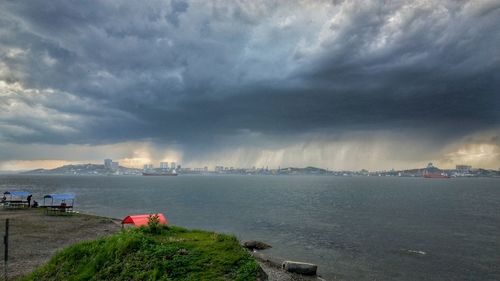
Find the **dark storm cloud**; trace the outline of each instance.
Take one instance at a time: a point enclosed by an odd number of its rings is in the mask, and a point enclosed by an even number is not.
[[[242,4],[235,2],[189,2],[174,0],[133,4],[127,1],[96,1],[74,2],[65,1],[33,2],[5,1],[1,4],[0,46],[1,50],[0,79],[6,82],[3,109],[22,104],[24,109],[34,108],[45,114],[36,119],[29,115],[0,114],[0,124],[6,126],[0,136],[4,140],[26,143],[80,143],[91,144],[148,139],[155,141],[196,145],[216,142],[242,132],[253,132],[269,136],[281,135],[290,136],[316,132],[339,133],[357,130],[414,129],[443,141],[482,130],[498,128],[500,120],[500,75],[500,32],[500,4],[490,1],[385,2],[373,1],[329,3],[254,2]]]
[[[166,17],[168,21],[174,25],[175,27],[179,27],[179,15],[187,11],[189,5],[187,2],[183,1],[176,0],[172,0],[170,4],[172,9],[170,13],[168,13]]]

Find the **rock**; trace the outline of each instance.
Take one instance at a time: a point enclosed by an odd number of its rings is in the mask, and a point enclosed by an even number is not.
[[[254,240],[250,241],[245,241],[242,246],[250,250],[262,250],[266,249],[271,248],[271,245],[269,245],[263,242],[257,241],[252,241]]]
[[[256,277],[256,281],[268,281],[268,276],[266,272],[262,269],[263,268],[259,266],[259,274],[257,278]]]
[[[269,264],[269,265],[279,269],[282,269],[282,263],[285,260],[277,257],[267,255],[261,252],[254,251],[250,253],[251,255],[252,256],[259,261]]]
[[[290,261],[284,261],[282,265],[283,269],[289,272],[301,274],[306,275],[316,275],[317,271],[317,265],[309,263]]]

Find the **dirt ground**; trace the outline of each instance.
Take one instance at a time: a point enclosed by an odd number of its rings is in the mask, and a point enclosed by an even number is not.
[[[64,215],[47,215],[42,209],[0,209],[0,233],[3,237],[5,233],[5,219],[10,218],[9,235],[9,250],[8,273],[9,280],[14,280],[19,277],[30,272],[39,266],[48,261],[55,252],[74,243],[85,240],[91,240],[101,236],[113,233],[120,230],[120,221],[114,220],[107,218],[80,214]],[[3,275],[4,269],[4,245],[2,242],[0,254],[2,258],[1,267],[1,275]]]

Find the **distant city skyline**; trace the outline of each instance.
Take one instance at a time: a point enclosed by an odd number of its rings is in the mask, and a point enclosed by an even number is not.
[[[169,168],[166,162],[161,162],[158,168],[153,163],[145,164],[142,169],[122,166],[117,162],[110,159],[104,159],[103,164],[90,163],[65,165],[54,169],[36,169],[22,172],[22,174],[33,175],[61,175],[84,176],[157,176],[200,175],[207,176],[214,175],[218,176],[223,175],[266,176],[296,176],[300,175],[313,176],[345,176],[350,177],[354,176],[397,177],[416,177],[446,179],[451,178],[487,177],[496,178],[500,177],[500,170],[478,168],[467,165],[457,165],[453,168],[449,169],[445,169],[437,167],[432,163],[428,163],[426,167],[417,167],[410,169],[405,169],[399,170],[395,169],[370,171],[365,169],[357,170],[338,170],[321,167],[279,167],[275,168],[271,167],[245,167],[223,166],[219,165],[212,168],[207,166],[199,167],[188,167],[172,162]]]
[[[11,170],[14,171],[22,171],[40,169],[50,169],[59,168],[63,166],[76,165],[83,165],[90,164],[103,165],[105,169],[117,171],[118,167],[131,168],[146,170],[160,169],[161,170],[168,170],[185,169],[197,171],[203,171],[220,172],[230,170],[257,170],[261,169],[270,170],[274,170],[294,168],[304,168],[311,167],[333,171],[364,171],[375,172],[403,170],[421,169],[427,167],[437,167],[442,169],[453,170],[463,173],[467,173],[473,170],[482,169],[500,171],[500,168],[475,167],[465,164],[457,164],[452,167],[437,166],[430,162],[425,165],[414,167],[408,167],[396,169],[395,168],[385,169],[378,169],[372,170],[364,168],[356,169],[337,169],[329,167],[316,166],[312,165],[302,166],[282,166],[280,165],[275,167],[271,166],[245,166],[225,165],[219,164],[211,166],[209,165],[181,165],[181,163],[173,161],[172,162],[162,161],[157,163],[151,162],[147,162],[140,166],[132,166],[107,158],[101,161],[102,163],[90,161],[76,162],[56,162],[54,166],[36,167],[32,167],[29,169],[23,169]]]
[[[107,157],[125,166],[142,168],[147,163],[174,162],[193,167],[216,166],[253,167],[322,167],[339,170],[383,170],[421,167],[432,161],[438,167],[451,168],[458,164],[494,169],[500,168],[500,34],[500,3],[496,1],[253,1],[249,2],[187,1],[182,0],[135,2],[121,0],[71,3],[57,0],[48,2],[0,1],[0,170],[24,170],[55,167],[72,163],[99,163]]]

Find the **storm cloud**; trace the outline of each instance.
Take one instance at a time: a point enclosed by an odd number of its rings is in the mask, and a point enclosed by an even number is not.
[[[458,150],[467,146],[471,152],[479,145],[491,145],[494,155],[485,165],[500,165],[497,140],[500,136],[500,3],[495,1],[149,1],[145,3],[125,1],[79,1],[1,1],[0,6],[0,147],[25,146],[74,146],[107,147],[114,144],[146,143],[157,152],[163,147],[175,148],[185,162],[200,163],[208,159],[213,163],[227,159],[234,165],[271,164],[320,164],[340,167],[345,158],[335,158],[347,149],[354,158],[385,152],[372,161],[388,160],[384,167],[436,160],[451,165]],[[329,159],[315,161],[305,154],[321,154],[326,151],[335,157],[334,165]],[[14,153],[0,153],[1,160],[20,160],[27,157]],[[354,159],[346,166],[351,168],[362,163],[363,159]],[[50,159],[48,155],[33,153],[33,159]],[[302,156],[287,160],[287,154]],[[115,157],[127,158],[126,152]],[[59,156],[52,159],[72,159]]]

